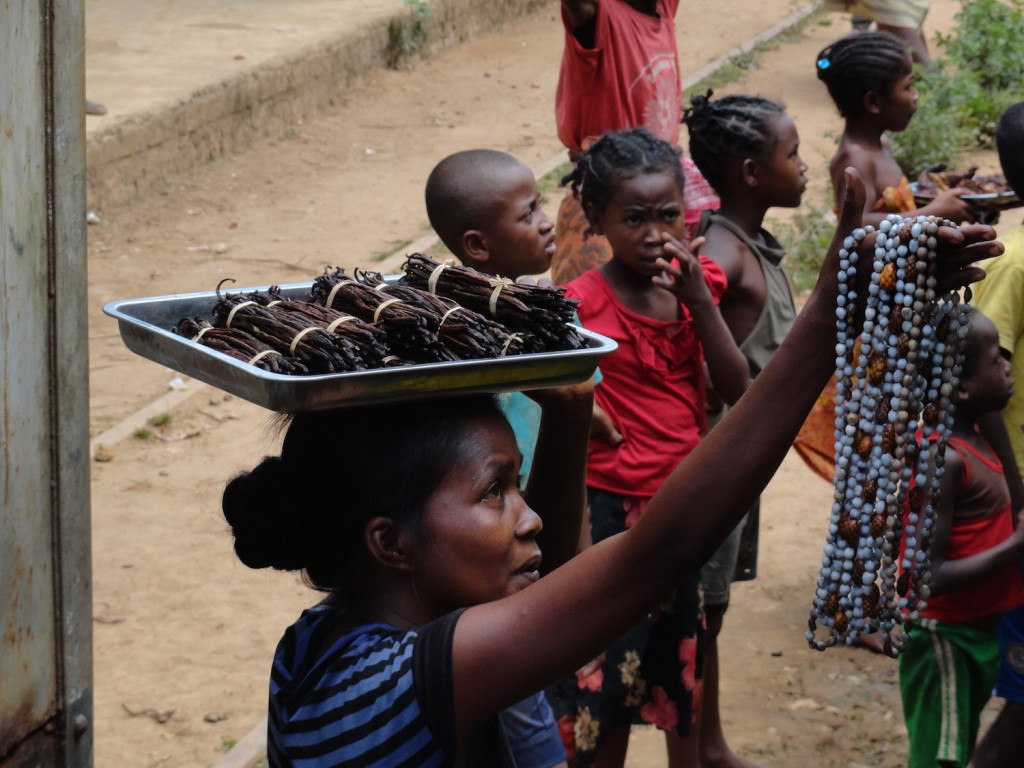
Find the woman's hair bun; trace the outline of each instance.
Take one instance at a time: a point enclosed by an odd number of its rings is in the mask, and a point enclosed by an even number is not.
[[[300,512],[290,503],[286,490],[287,486],[280,457],[267,457],[252,471],[239,474],[226,485],[222,499],[223,514],[231,528],[235,541],[235,551],[240,560],[249,567],[258,569],[269,567],[286,571],[300,570],[306,567],[305,554],[308,550],[299,539],[305,527],[295,518]]]

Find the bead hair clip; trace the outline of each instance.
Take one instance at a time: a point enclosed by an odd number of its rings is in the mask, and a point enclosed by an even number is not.
[[[829,68],[831,63],[829,59],[825,57],[821,57],[817,62],[817,68],[824,70]]]

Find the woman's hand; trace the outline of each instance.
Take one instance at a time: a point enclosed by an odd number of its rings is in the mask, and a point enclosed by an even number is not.
[[[936,290],[943,292],[959,290],[985,278],[985,271],[976,265],[976,262],[1000,255],[1005,251],[1002,243],[996,240],[996,232],[993,227],[981,224],[965,224],[958,229],[947,227],[940,227],[938,234],[939,242],[939,282]]]
[[[984,278],[984,270],[974,265],[977,261],[1003,254],[1003,245],[995,240],[996,232],[991,226],[977,224],[966,224],[958,228],[941,226],[936,234],[939,266],[937,291],[941,293],[958,290]],[[860,225],[865,191],[860,176],[854,168],[848,167],[845,172],[840,221],[828,251],[819,279],[833,281],[839,269],[839,252],[845,239]],[[866,236],[857,249],[861,262],[866,264],[873,254],[877,232]],[[855,287],[858,297],[867,297],[872,269],[858,269]],[[862,310],[863,302],[858,299],[858,307]]]

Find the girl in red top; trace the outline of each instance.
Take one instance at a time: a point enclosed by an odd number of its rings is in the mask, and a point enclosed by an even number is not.
[[[595,543],[629,528],[676,465],[695,448],[707,430],[705,414],[704,363],[716,392],[732,404],[749,384],[749,367],[716,306],[727,282],[715,262],[699,258],[682,245],[684,182],[677,149],[642,128],[607,134],[581,155],[571,180],[593,230],[606,237],[614,253],[610,261],[567,284],[565,294],[580,301],[578,313],[582,326],[615,339],[619,349],[601,359],[602,380],[595,390],[595,409],[606,418],[594,421],[614,428],[593,430],[589,447],[587,477],[592,536]],[[667,733],[671,766],[698,765],[695,724],[699,715],[702,619],[698,596],[699,571],[679,585],[675,597],[607,650],[600,668],[580,675],[569,717],[575,717],[576,765],[623,765],[631,722],[656,724]]]

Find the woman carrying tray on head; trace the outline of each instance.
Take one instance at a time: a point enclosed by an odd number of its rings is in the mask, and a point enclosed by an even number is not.
[[[519,456],[511,430],[488,396],[296,415],[290,423],[281,453],[230,482],[222,501],[239,556],[248,566],[303,570],[310,584],[329,594],[286,631],[272,669],[268,749],[271,766],[360,765],[502,765],[504,750],[494,717],[503,708],[548,685],[595,656],[609,642],[652,609],[679,580],[702,564],[740,519],[774,473],[819,391],[832,373],[839,246],[833,243],[818,285],[785,343],[734,409],[666,481],[633,527],[586,550],[540,579],[542,519],[563,515],[578,523],[590,410],[590,387],[549,392],[529,489],[530,508],[518,487]],[[989,227],[943,230],[948,287],[977,279],[982,273],[967,264],[1001,251]],[[864,189],[855,182],[839,228],[845,234],[859,221]],[[653,279],[664,286],[683,275],[664,261],[665,274]],[[724,471],[743,482],[721,483]]]

